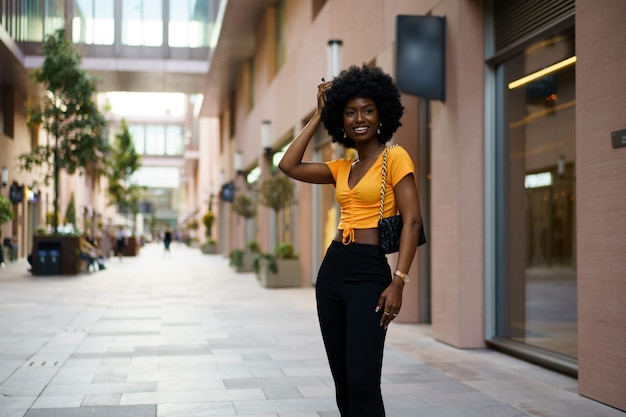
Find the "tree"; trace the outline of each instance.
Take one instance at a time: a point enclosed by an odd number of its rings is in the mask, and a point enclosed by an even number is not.
[[[131,177],[141,166],[141,157],[136,151],[126,121],[122,119],[121,130],[115,137],[115,141],[112,147],[108,164],[108,173],[109,183],[108,192],[114,205],[116,203],[121,211],[130,211],[135,219],[139,209],[138,204],[144,188],[130,182]]]
[[[5,223],[11,221],[14,217],[13,205],[10,200],[0,195],[0,226]],[[0,228],[0,236],[2,236],[2,231]]]
[[[256,213],[254,203],[248,196],[244,194],[239,194],[234,200],[232,204],[232,210],[237,214],[247,219],[254,217]]]
[[[76,213],[75,204],[74,193],[72,193],[70,199],[70,200],[66,209],[65,219],[65,223],[69,224],[73,224],[72,225],[75,231],[76,227]]]
[[[202,221],[205,227],[205,234],[207,241],[211,241],[212,237],[212,227],[215,220],[215,215],[212,209],[213,195],[214,194],[210,194],[209,199],[208,207],[208,211],[202,216]]]
[[[35,166],[46,168],[44,182],[48,185],[50,178],[54,179],[54,204],[53,230],[57,232],[59,215],[59,174],[62,169],[71,175],[81,168],[94,173],[101,171],[101,163],[108,148],[104,134],[106,122],[93,99],[96,89],[96,81],[88,76],[86,72],[80,68],[81,57],[67,38],[64,29],[59,29],[47,38],[42,47],[44,58],[43,66],[34,71],[33,76],[34,81],[42,86],[45,93],[38,104],[27,108],[29,127],[42,128],[50,135],[49,140],[43,145],[36,145],[31,152],[19,156],[22,169],[30,171]]]
[[[272,209],[275,213],[277,221],[276,222],[276,237],[279,243],[282,241],[280,231],[280,223],[278,220],[279,213],[284,209],[286,205],[292,203],[294,195],[294,183],[287,177],[280,174],[274,174],[272,177],[263,181],[260,188],[259,203]]]

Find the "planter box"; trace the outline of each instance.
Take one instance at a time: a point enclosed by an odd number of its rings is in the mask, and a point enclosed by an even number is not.
[[[80,258],[80,236],[33,236],[32,269],[33,275],[75,275],[87,271],[88,264],[86,260]]]
[[[267,259],[259,259],[259,270],[258,277],[261,285],[268,288],[291,287],[297,287],[301,286],[301,276],[299,259],[276,259],[278,270],[275,274],[269,270]]]
[[[243,261],[241,266],[235,267],[236,272],[253,272],[254,270],[254,261],[258,255],[257,253],[248,251],[243,252]]]
[[[133,236],[126,238],[126,243],[124,249],[122,253],[123,256],[137,256],[139,253],[140,246],[141,246],[138,238],[134,236]]]
[[[210,244],[206,243],[202,245],[201,244],[200,249],[203,254],[216,254],[217,252],[217,245],[213,243],[214,244]]]

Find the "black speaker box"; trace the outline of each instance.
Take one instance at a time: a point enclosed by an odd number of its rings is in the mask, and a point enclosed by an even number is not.
[[[420,16],[398,15],[396,22],[396,81],[401,91],[405,93],[428,99],[445,101],[445,17],[435,16]]]

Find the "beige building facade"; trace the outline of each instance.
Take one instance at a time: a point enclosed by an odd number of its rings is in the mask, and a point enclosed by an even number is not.
[[[402,97],[405,113],[394,141],[406,148],[416,164],[416,177],[429,243],[420,248],[411,268],[411,281],[405,288],[400,321],[430,323],[435,339],[458,348],[494,348],[578,377],[580,394],[626,411],[625,284],[626,221],[626,147],[624,117],[626,86],[624,79],[626,34],[622,29],[626,3],[620,0],[554,0],[550,2],[514,0],[237,0],[211,2],[211,16],[198,20],[207,30],[194,44],[168,31],[178,2],[162,0],[162,38],[134,39],[127,30],[135,26],[126,17],[128,1],[109,2],[114,21],[111,35],[99,38],[85,30],[73,37],[85,51],[84,66],[103,78],[103,91],[161,91],[186,93],[189,111],[182,120],[135,120],[136,126],[173,124],[184,136],[184,149],[174,155],[151,155],[148,162],[180,168],[180,184],[170,192],[178,205],[179,224],[201,219],[211,201],[216,218],[212,233],[223,256],[256,240],[264,252],[271,252],[278,243],[291,242],[299,256],[302,286],[314,286],[320,262],[339,222],[333,187],[294,183],[296,200],[277,213],[259,204],[251,220],[234,213],[230,197],[244,195],[257,202],[260,183],[278,173],[276,166],[283,152],[316,110],[316,84],[350,65],[377,65],[396,77],[398,52],[397,16],[436,16],[445,18],[445,99],[429,100],[406,93]],[[14,181],[26,191],[16,206],[16,221],[2,226],[2,235],[17,242],[19,256],[26,256],[35,226],[41,223],[51,204],[52,190],[37,182],[40,174],[20,171],[17,156],[30,150],[35,141],[44,140],[26,127],[25,105],[33,98],[26,72],[36,66],[36,42],[23,41],[7,2],[2,0],[0,43],[0,164],[9,181],[0,190],[5,197]],[[107,201],[99,179],[65,176],[60,207],[66,207],[73,189],[78,212],[106,213]],[[345,156],[321,127],[308,149],[308,160],[323,161]],[[67,1],[55,13],[71,16],[77,1]],[[71,19],[44,20],[61,23],[72,33]]]
[[[587,0],[544,2],[449,0],[440,1],[316,0],[263,1],[245,12],[243,2],[230,2],[224,16],[224,50],[218,45],[213,58],[229,64],[208,75],[223,84],[205,106],[203,117],[219,119],[218,146],[222,185],[234,184],[235,195],[245,194],[255,201],[260,183],[275,174],[281,154],[314,113],[316,87],[322,77],[333,78],[332,66],[376,65],[395,76],[397,52],[396,19],[399,14],[445,16],[445,100],[427,100],[404,93],[405,116],[393,141],[405,147],[416,162],[416,179],[430,243],[420,248],[410,271],[413,280],[405,287],[403,308],[399,319],[406,322],[430,322],[435,339],[460,348],[494,347],[579,377],[581,394],[624,410],[625,358],[622,346],[626,334],[623,327],[626,264],[619,255],[624,250],[625,148],[612,146],[611,134],[625,128],[621,115],[626,107],[623,76],[625,35],[619,30],[626,5],[617,0],[598,3]],[[314,285],[318,266],[339,220],[332,187],[295,183],[297,200],[277,215],[260,205],[255,218],[247,220],[233,213],[230,201],[220,201],[220,244],[224,256],[254,240],[268,253],[278,242],[292,242],[300,255],[302,286]],[[321,127],[307,151],[308,160],[322,161],[342,156]],[[342,45],[338,53],[329,45]]]

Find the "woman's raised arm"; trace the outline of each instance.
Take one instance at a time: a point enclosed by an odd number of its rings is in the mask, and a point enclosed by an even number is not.
[[[302,160],[307,147],[321,121],[321,112],[324,105],[324,92],[330,85],[329,81],[318,85],[317,100],[317,110],[311,119],[293,141],[283,156],[278,166],[280,170],[290,177],[300,181],[312,183],[323,184],[333,183],[334,179],[330,170],[325,163],[311,162],[305,162]]]

